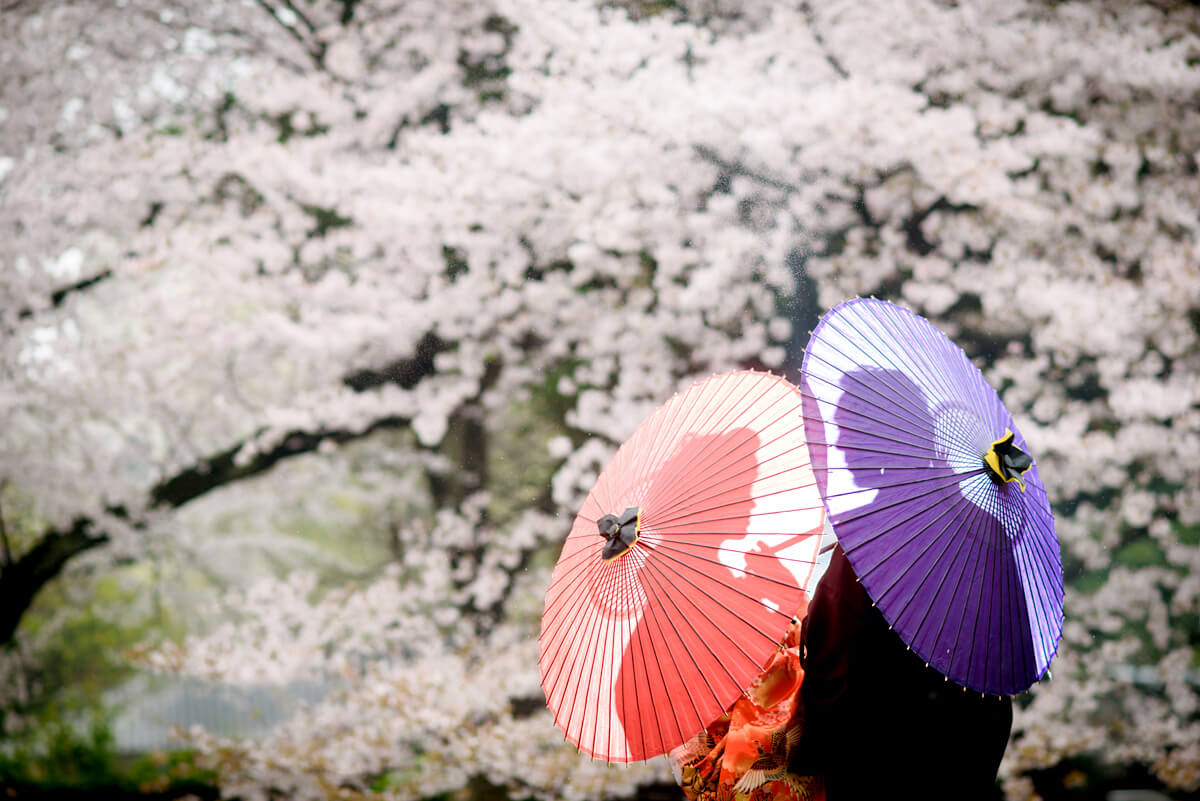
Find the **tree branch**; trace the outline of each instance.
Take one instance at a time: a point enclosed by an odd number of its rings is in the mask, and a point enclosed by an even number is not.
[[[407,417],[391,416],[375,420],[361,430],[333,429],[288,432],[275,447],[258,453],[246,462],[239,463],[238,456],[247,442],[237,443],[163,480],[150,489],[150,506],[175,509],[213,490],[266,472],[283,460],[316,450],[326,441],[340,444],[367,437],[377,431],[408,427],[411,421]],[[41,587],[60,573],[66,563],[77,555],[109,541],[107,533],[91,531],[94,521],[80,517],[67,532],[53,529],[46,532],[32,549],[16,561],[12,559],[1,517],[0,530],[6,561],[0,568],[0,646],[11,642],[21,619]],[[395,361],[380,370],[359,370],[344,377],[342,383],[356,391],[364,391],[390,382],[410,389],[434,371],[434,356],[449,346],[429,332],[420,340],[412,357]],[[116,506],[107,510],[119,518],[130,519],[126,507]],[[130,521],[136,527],[144,524]]]
[[[86,290],[104,281],[112,276],[112,269],[106,269],[104,271],[59,288],[53,291],[50,296],[51,306],[57,308],[72,294]],[[17,318],[24,320],[34,315],[36,308],[24,307],[17,312]]]
[[[159,507],[178,508],[212,490],[265,472],[284,459],[317,450],[325,440],[339,444],[366,437],[379,430],[407,427],[410,423],[409,418],[387,417],[375,421],[359,432],[342,429],[320,429],[316,431],[291,431],[271,450],[260,452],[244,464],[237,464],[236,457],[246,443],[240,443],[216,454],[156,485],[151,490],[151,505]]]
[[[751,170],[741,162],[731,162],[721,157],[714,148],[703,145],[696,145],[693,149],[695,154],[702,159],[716,166],[729,175],[734,175],[749,178],[763,185],[789,193],[796,193],[799,189],[795,185],[771,176]]]
[[[212,490],[265,472],[281,460],[316,450],[326,440],[341,443],[365,437],[380,429],[408,427],[408,418],[389,417],[377,420],[361,431],[330,429],[313,432],[295,431],[288,434],[275,448],[260,453],[244,464],[238,464],[235,459],[243,444],[227,449],[175,475],[152,488],[150,498],[152,506],[177,508]],[[110,539],[106,532],[93,532],[94,521],[80,516],[68,531],[52,529],[43,534],[35,546],[17,560],[8,559],[0,569],[0,647],[10,643],[22,618],[40,589],[60,573],[68,561],[88,550],[107,543]],[[129,515],[125,507],[117,506],[107,510],[114,515],[128,520]],[[134,527],[144,525],[133,520]]]
[[[60,306],[67,296],[73,293],[87,289],[111,277],[112,273],[112,269],[107,269],[97,274],[61,288],[53,292],[51,296],[52,305],[56,307]]]
[[[378,370],[366,369],[353,372],[343,377],[343,384],[356,392],[361,392],[389,383],[394,383],[406,389],[411,389],[424,377],[434,372],[434,359],[437,354],[447,349],[447,345],[432,332],[425,334],[417,344],[414,355],[410,358],[399,359]]]
[[[799,9],[805,16],[808,25],[813,34],[814,39],[824,53],[827,62],[842,79],[848,79],[850,74],[833,54],[829,48],[817,27],[815,13],[809,2],[802,2]]]
[[[13,559],[2,510],[0,508],[0,546],[2,544],[4,561],[0,568],[0,573],[6,567],[13,563]],[[0,493],[2,493],[4,486],[4,482],[0,482]]]
[[[9,562],[0,569],[0,646],[11,642],[20,621],[38,591],[61,571],[66,562],[84,552],[108,542],[109,538],[105,533],[91,533],[92,522],[85,518],[77,518],[71,528],[65,531],[51,530],[44,534],[35,546],[14,562]]]
[[[411,421],[403,417],[387,417],[376,420],[362,430],[328,429],[288,432],[272,450],[258,453],[246,463],[238,465],[236,458],[246,442],[233,445],[162,481],[151,489],[152,506],[177,508],[214,489],[267,471],[281,460],[316,450],[325,440],[338,444],[366,437],[378,430],[408,427]],[[404,388],[413,388],[424,378],[435,373],[434,357],[449,347],[433,333],[426,333],[418,343],[413,356],[395,361],[379,370],[359,370],[342,377],[343,384],[358,393],[389,383],[394,383]]]
[[[257,4],[262,8],[299,43],[313,61],[315,66],[325,72],[325,60],[326,44],[317,38],[317,31],[313,23],[288,0],[284,0],[284,6],[306,27],[313,39],[312,43],[296,28],[286,23],[279,15],[279,10],[273,7],[265,0],[256,0]]]

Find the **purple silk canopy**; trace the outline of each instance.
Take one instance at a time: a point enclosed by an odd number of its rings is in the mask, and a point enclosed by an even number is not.
[[[923,317],[884,301],[859,298],[844,303],[827,312],[813,332],[802,365],[804,411],[813,465],[835,534],[868,594],[902,640],[931,666],[961,686],[984,693],[1010,695],[1024,691],[1045,674],[1062,635],[1063,589],[1061,556],[1045,488],[1009,411],[965,353]]]

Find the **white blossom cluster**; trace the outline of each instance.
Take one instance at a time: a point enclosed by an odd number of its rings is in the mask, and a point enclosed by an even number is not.
[[[145,657],[158,667],[227,680],[284,682],[316,673],[344,678],[346,688],[256,745],[192,736],[219,756],[231,791],[251,797],[272,786],[300,798],[371,789],[410,798],[462,787],[476,775],[523,792],[584,798],[623,794],[663,770],[597,767],[564,746],[545,713],[514,714],[538,689],[530,643],[545,579],[529,557],[557,538],[617,443],[673,391],[698,376],[740,365],[781,366],[791,322],[779,316],[779,298],[813,286],[823,309],[853,294],[880,293],[925,314],[981,361],[1029,440],[1053,501],[1069,582],[1066,633],[1049,679],[1022,701],[1003,773],[1013,798],[1034,792],[1026,772],[1078,755],[1146,763],[1169,787],[1200,788],[1194,644],[1186,640],[1200,597],[1200,259],[1200,108],[1200,10],[1181,4],[887,0],[775,3],[410,2],[179,2],[171,8],[130,0],[121,14],[49,2],[1,16],[0,81],[0,471],[50,526],[94,518],[114,541],[91,562],[178,539],[202,551],[204,518],[153,500],[154,487],[232,447],[242,467],[304,433],[346,438],[398,420],[416,436],[405,460],[443,462],[463,421],[490,428],[510,404],[550,394],[562,409],[547,503],[497,527],[487,523],[489,479],[427,525],[401,525],[405,563],[369,586],[326,591],[301,575],[236,591],[241,617],[214,632]],[[1123,680],[1121,666],[1157,664],[1160,687]],[[215,520],[234,493],[219,488],[203,500]],[[384,377],[356,386],[360,370]]]
[[[79,254],[70,280],[111,274],[47,310],[51,287],[70,286],[37,261],[49,248],[30,236],[6,237],[8,313],[15,336],[6,337],[6,466],[38,486],[39,513],[58,523],[81,511],[100,516],[106,503],[131,503],[132,490],[195,464],[232,441],[244,441],[243,463],[297,429],[356,429],[383,417],[406,418],[427,447],[440,442],[452,413],[468,400],[493,410],[557,369],[580,401],[569,423],[580,430],[620,437],[659,399],[695,371],[724,369],[770,350],[765,331],[776,292],[791,289],[790,275],[735,223],[735,210],[697,207],[717,176],[685,150],[675,154],[677,181],[668,189],[658,180],[660,142],[644,133],[636,146],[598,110],[588,119],[545,102],[541,114],[464,111],[460,121],[450,91],[452,136],[435,127],[401,124],[417,112],[374,100],[411,76],[390,69],[396,43],[387,38],[368,62],[379,71],[350,86],[319,69],[297,76],[274,61],[230,52],[225,77],[237,103],[220,113],[221,135],[210,132],[211,119],[173,121],[178,133],[150,130],[81,148],[78,156],[111,171],[130,163],[152,165],[156,179],[96,175],[63,163],[61,154],[5,135],[0,142],[26,151],[0,188],[11,224],[46,236],[50,207],[78,209],[79,222],[55,233]],[[470,2],[457,11],[442,4],[407,4],[398,18],[360,8],[367,31],[349,28],[331,49],[367,47],[361,39],[414,33],[406,61],[428,65],[418,75],[441,87],[460,50],[446,45],[448,27],[479,34],[485,9]],[[426,334],[446,344],[433,373],[409,388],[392,384],[358,393],[341,381],[347,373],[408,357]],[[286,142],[270,118],[285,107],[305,112],[329,135],[296,134]],[[17,17],[9,40],[28,39],[28,51],[58,12]],[[403,140],[390,150],[376,136],[387,121]],[[633,169],[615,184],[608,170],[617,162]],[[197,86],[196,115],[212,99]],[[87,251],[74,244],[82,236],[103,243]],[[483,381],[492,363],[504,367],[487,387]],[[236,5],[227,20],[253,11]],[[112,195],[127,184],[134,197]],[[408,16],[424,11],[421,26]]]

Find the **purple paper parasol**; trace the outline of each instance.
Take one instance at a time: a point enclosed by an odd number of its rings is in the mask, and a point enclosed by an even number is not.
[[[831,524],[857,576],[889,624],[912,650],[945,676],[968,689],[999,695],[1021,693],[1046,673],[1063,631],[1063,590],[1061,557],[1046,492],[1023,438],[997,394],[960,348],[922,317],[885,301],[855,298],[828,311],[814,330],[804,358],[802,385],[810,451]]]

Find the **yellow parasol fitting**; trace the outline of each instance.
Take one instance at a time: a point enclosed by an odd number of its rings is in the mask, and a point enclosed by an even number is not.
[[[1015,437],[1011,429],[1006,429],[1005,435],[993,442],[988,450],[983,456],[984,463],[993,479],[999,483],[1016,482],[1022,491],[1025,492],[1025,485],[1022,475],[1032,467],[1033,461],[1029,455],[1014,445]]]

